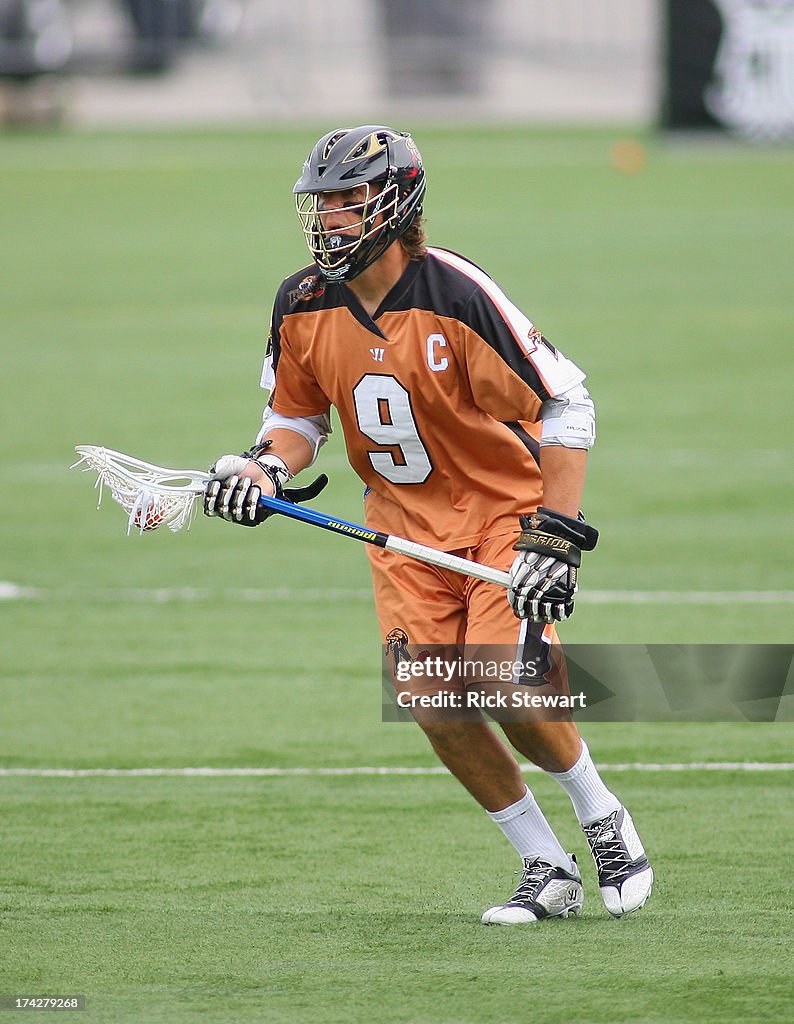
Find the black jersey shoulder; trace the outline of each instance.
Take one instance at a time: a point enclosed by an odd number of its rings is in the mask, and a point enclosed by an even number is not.
[[[420,309],[432,311],[440,316],[451,317],[465,322],[465,309],[480,286],[473,279],[436,256],[433,252],[452,252],[433,247],[424,257],[410,264],[401,281],[394,288],[384,304],[391,311],[400,311],[412,309]],[[485,272],[466,260],[469,265],[480,273]]]
[[[519,339],[522,328],[532,323],[514,308],[488,273],[462,255],[435,246],[430,248],[422,261],[421,271],[413,275],[403,293],[392,297],[388,308],[395,310],[424,309],[445,317],[453,318],[473,331],[503,359],[517,375],[521,377],[544,402],[550,395]],[[444,259],[446,253],[451,257],[451,262]]]
[[[273,356],[274,367],[278,361],[280,353],[280,334],[283,321],[286,316],[304,312],[313,312],[345,305],[345,298],[339,286],[331,285],[324,281],[315,264],[310,264],[284,279],[277,292],[273,306],[268,347],[268,354]]]
[[[333,294],[329,295],[327,286],[315,264],[309,264],[286,278],[279,287],[274,305],[274,311],[280,319],[293,312],[313,310],[326,307],[330,298],[333,303]]]

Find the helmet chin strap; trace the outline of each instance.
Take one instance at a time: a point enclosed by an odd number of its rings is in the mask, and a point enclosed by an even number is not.
[[[368,241],[370,247],[363,260],[357,261],[351,253],[351,261],[347,266],[332,268],[325,271],[320,263],[321,274],[332,282],[349,282],[357,277],[383,255],[395,239],[389,238],[385,223]],[[329,244],[327,251],[342,253],[342,247],[333,250]]]
[[[334,261],[347,257],[350,261],[348,266],[338,266],[325,268],[319,263],[322,274],[330,281],[348,281],[353,279],[366,269],[385,252],[393,240],[389,236],[388,230],[389,224],[385,222],[376,228],[371,227],[372,222],[379,213],[375,211],[363,221],[364,228],[368,230],[368,236],[364,242],[366,255],[359,263],[356,259],[361,241],[338,232],[333,233],[326,238],[323,248],[323,254]]]

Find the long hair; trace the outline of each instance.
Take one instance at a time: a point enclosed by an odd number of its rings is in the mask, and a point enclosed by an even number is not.
[[[424,217],[420,214],[400,238],[400,242],[410,259],[422,259],[426,254],[426,234],[424,226]]]

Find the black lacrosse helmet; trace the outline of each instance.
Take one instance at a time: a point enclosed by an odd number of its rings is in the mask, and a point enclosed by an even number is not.
[[[316,143],[303,166],[303,172],[293,188],[297,211],[309,250],[323,277],[330,282],[350,281],[380,257],[391,244],[404,233],[421,213],[426,184],[421,156],[410,134],[379,125],[365,125],[354,128],[337,129],[325,135]],[[366,185],[366,199],[345,209],[359,214],[359,220],[343,233],[323,228],[320,204],[320,193],[347,189]],[[379,213],[383,215],[382,221],[376,224]]]

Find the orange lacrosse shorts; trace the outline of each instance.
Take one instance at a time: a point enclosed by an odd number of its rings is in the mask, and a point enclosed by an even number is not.
[[[368,548],[382,644],[390,644],[395,637],[401,637],[406,655],[413,659],[441,656],[450,660],[463,658],[473,664],[513,661],[541,665],[544,673],[550,669],[550,645],[558,643],[554,624],[533,623],[515,618],[502,587],[378,548]],[[457,550],[451,553],[507,571],[514,558],[515,532],[489,538],[475,547]],[[466,687],[487,681],[487,677],[474,675],[450,680],[444,687],[461,692]],[[438,682],[412,680],[410,688],[415,692],[437,692]],[[536,682],[541,685],[545,682],[541,675]]]

